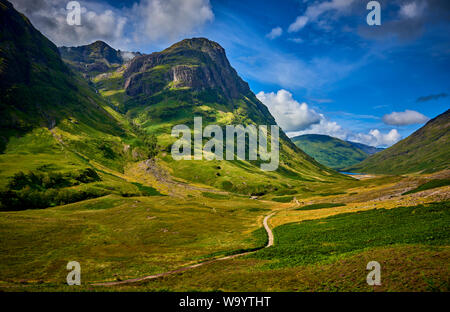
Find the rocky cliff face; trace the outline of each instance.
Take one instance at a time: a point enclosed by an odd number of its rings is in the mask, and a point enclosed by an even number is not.
[[[229,63],[224,50],[219,44],[204,38],[193,38],[184,40],[163,51],[135,58],[130,64],[124,74],[125,82],[125,88],[128,95],[133,96],[143,92],[147,95],[151,95],[167,87],[178,88],[190,88],[194,90],[199,90],[212,89],[219,90],[226,98],[233,99],[237,99],[243,94],[247,94],[250,90],[247,83],[243,81]]]
[[[60,47],[59,50],[63,59],[78,70],[84,73],[103,73],[122,65],[134,57],[142,54],[139,53],[129,52],[123,52],[119,50],[115,50],[103,41],[97,41],[91,44],[77,47]]]

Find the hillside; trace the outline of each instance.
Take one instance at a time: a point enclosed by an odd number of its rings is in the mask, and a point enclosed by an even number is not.
[[[449,142],[450,128],[450,110],[447,111],[431,120],[421,128],[406,138],[387,149],[368,158],[359,164],[350,167],[345,169],[347,171],[367,173],[394,174],[417,173],[431,173],[449,168],[450,140]]]
[[[147,136],[138,136],[123,117],[117,115],[84,79],[65,65],[60,56],[57,47],[37,30],[33,26],[25,16],[17,12],[9,2],[0,0],[0,171],[0,181],[1,201],[7,200],[9,208],[18,207],[22,209],[42,207],[81,200],[113,193],[120,194],[140,194],[138,188],[115,177],[101,172],[98,168],[104,166],[120,172],[124,170],[126,163],[148,158],[150,144],[146,144]]]
[[[386,148],[383,148],[371,146],[365,144],[349,141],[345,141],[347,142],[354,146],[355,148],[359,149],[365,153],[369,155],[372,155],[384,150]]]
[[[247,194],[264,194],[285,188],[293,183],[312,181],[325,181],[342,178],[341,176],[323,166],[296,147],[284,133],[280,133],[281,143],[280,168],[275,172],[269,174],[260,170],[258,161],[212,161],[208,162],[174,161],[168,153],[171,145],[175,140],[170,134],[173,126],[183,124],[192,128],[195,115],[203,118],[203,127],[209,124],[216,124],[223,127],[229,124],[241,124],[272,125],[276,122],[265,105],[258,100],[245,81],[240,78],[227,59],[225,51],[219,44],[204,38],[194,38],[183,40],[162,51],[137,57],[125,66],[125,70],[119,69],[106,75],[102,74],[93,78],[96,87],[103,96],[108,99],[118,112],[123,114],[148,133],[154,133],[163,152],[159,158],[161,166],[167,168],[177,177],[189,182],[205,184],[230,191]]]
[[[25,16],[17,12],[9,2],[0,0],[0,22],[2,26],[0,35],[1,85],[0,109],[1,113],[0,195],[5,209],[43,208],[111,194],[130,196],[159,194],[153,187],[166,194],[176,192],[176,196],[186,196],[189,190],[203,190],[208,187],[244,194],[264,195],[273,192],[290,192],[306,183],[328,183],[346,178],[324,167],[302,152],[281,132],[280,166],[276,172],[265,172],[260,169],[261,160],[251,161],[174,161],[169,152],[172,144],[176,139],[170,135],[173,126],[179,124],[192,125],[194,116],[203,116],[204,125],[215,123],[222,126],[229,124],[255,124],[274,125],[275,121],[267,109],[255,96],[229,63],[221,46],[204,38],[184,40],[161,52],[136,57],[126,62],[122,54],[100,41],[78,48],[58,48],[35,28]],[[67,58],[63,62],[59,50]],[[106,67],[96,66],[104,63]]]
[[[308,134],[290,138],[297,146],[320,163],[328,167],[338,170],[358,163],[367,158],[369,154],[361,149],[360,147],[370,150],[370,147],[363,144],[348,142],[332,137],[325,135],[311,134]]]

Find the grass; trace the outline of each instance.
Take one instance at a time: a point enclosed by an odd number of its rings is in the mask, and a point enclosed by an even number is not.
[[[208,192],[202,192],[202,195],[205,197],[215,199],[222,200],[226,200],[230,199],[230,196],[223,194],[214,193]]]
[[[148,186],[142,185],[141,183],[133,182],[131,183],[136,186],[137,186],[139,190],[143,196],[161,196],[162,194],[158,192],[155,188]]]
[[[338,195],[346,194],[346,192],[326,192],[317,194],[318,196],[322,196],[324,197]]]
[[[250,257],[272,261],[268,266],[272,268],[288,267],[336,260],[343,256],[363,251],[370,248],[406,244],[418,244],[444,246],[450,244],[450,202],[443,202],[434,204],[395,208],[390,210],[379,209],[347,214],[338,215],[318,220],[313,220],[283,225],[274,229],[275,246],[262,251]]]
[[[0,240],[1,244],[0,263],[0,280],[6,283],[23,281],[24,284],[37,285],[36,283],[54,284],[64,287],[66,273],[65,265],[69,261],[75,260],[81,263],[84,285],[96,281],[119,280],[167,271],[199,260],[211,255],[261,247],[266,239],[257,220],[267,213],[268,204],[248,199],[238,198],[227,201],[201,198],[181,199],[167,196],[125,197],[110,195],[104,197],[58,207],[39,210],[28,210],[16,212],[0,212]]]
[[[123,291],[280,291],[450,291],[449,279],[450,269],[447,264],[450,259],[450,252],[448,245],[450,241],[449,228],[450,202],[409,207],[402,207],[389,210],[380,209],[357,213],[349,213],[312,221],[283,225],[275,228],[275,246],[261,250],[251,255],[208,265],[176,275],[169,276],[165,278],[127,285],[113,289]],[[382,285],[376,287],[368,286],[366,282],[367,271],[366,264],[374,259],[381,264],[382,276]]]
[[[292,201],[294,197],[295,196],[284,196],[282,197],[276,197],[272,199],[274,201],[283,203],[287,203]]]
[[[415,193],[423,191],[430,189],[446,186],[450,185],[450,179],[434,179],[434,180],[427,182],[412,190],[406,192],[401,195],[406,195]]]
[[[329,208],[345,206],[345,204],[341,203],[317,203],[319,204],[314,204],[308,205],[294,209],[297,210],[312,210],[325,208]]]

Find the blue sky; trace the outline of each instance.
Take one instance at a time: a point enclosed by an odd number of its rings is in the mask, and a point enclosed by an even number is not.
[[[367,26],[366,17],[369,12],[366,0],[319,0],[315,1],[289,0],[280,1],[228,0],[139,0],[134,1],[112,0],[79,1],[82,7],[82,25],[71,29],[65,21],[67,0],[41,0],[32,5],[27,0],[13,0],[14,5],[29,17],[34,25],[58,45],[75,46],[102,39],[117,48],[148,53],[161,50],[180,39],[201,36],[218,42],[224,47],[231,64],[273,114],[278,122],[289,135],[308,133],[321,133],[378,146],[388,146],[407,136],[420,127],[428,120],[450,108],[450,0],[381,0],[381,26]]]

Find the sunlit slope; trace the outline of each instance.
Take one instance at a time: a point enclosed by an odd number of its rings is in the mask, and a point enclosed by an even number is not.
[[[359,164],[347,168],[346,171],[370,173],[396,174],[413,173],[430,173],[450,168],[450,139],[450,110],[447,111],[431,120],[424,126],[405,139],[387,149],[368,158]]]

